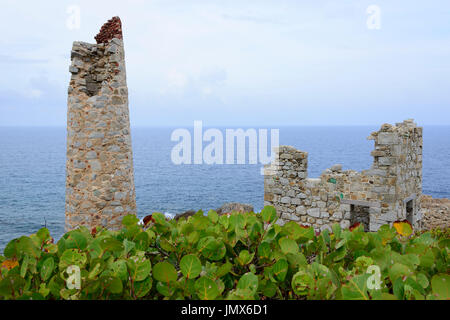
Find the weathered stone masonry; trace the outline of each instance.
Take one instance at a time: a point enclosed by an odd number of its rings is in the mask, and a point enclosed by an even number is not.
[[[371,169],[360,172],[352,171],[342,171],[342,165],[336,165],[324,171],[318,179],[307,178],[308,154],[287,146],[279,146],[278,159],[266,167],[264,204],[275,206],[280,216],[280,224],[291,221],[313,226],[318,231],[330,228],[332,224],[338,222],[344,229],[357,222],[362,223],[367,231],[376,231],[381,225],[407,219],[417,228],[421,227],[420,201],[422,194],[422,128],[416,126],[412,120],[407,120],[394,126],[387,124],[383,125],[380,131],[372,133],[368,139],[375,141],[375,149],[372,153],[374,161]]]
[[[122,217],[128,214],[136,214],[135,192],[128,103],[128,94],[121,24],[119,17],[115,17],[106,23],[96,37],[97,45],[83,42],[74,42],[71,54],[72,63],[70,67],[71,77],[68,93],[66,187],[66,231],[83,225],[89,227],[102,226],[117,230],[120,226]]]

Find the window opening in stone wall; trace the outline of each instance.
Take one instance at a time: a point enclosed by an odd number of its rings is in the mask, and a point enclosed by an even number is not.
[[[351,214],[350,218],[351,225],[353,225],[357,223],[359,223],[364,226],[364,231],[367,232],[369,231],[370,217],[369,210],[369,206],[351,205]]]
[[[406,203],[406,217],[407,221],[413,224],[414,205],[414,202],[415,201],[411,200]]]

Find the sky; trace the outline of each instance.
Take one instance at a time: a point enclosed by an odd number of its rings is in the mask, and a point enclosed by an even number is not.
[[[123,26],[129,94],[130,120],[132,126],[193,126],[194,120],[202,120],[204,126],[378,125],[413,118],[421,125],[450,125],[450,1],[356,0],[324,1],[277,0],[263,1],[243,0],[77,1],[33,1],[1,0],[0,25],[2,32],[0,39],[0,126],[66,126],[70,55],[73,40],[95,43],[94,37],[103,23],[113,16],[120,16]]]

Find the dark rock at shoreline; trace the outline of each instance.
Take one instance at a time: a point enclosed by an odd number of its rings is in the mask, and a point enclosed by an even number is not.
[[[226,203],[219,208],[215,210],[219,215],[229,214],[233,212],[244,213],[250,212],[254,212],[254,208],[252,205],[237,203]],[[186,218],[186,219],[196,214],[196,211],[192,210],[191,210],[186,211],[186,212],[178,214],[173,218],[178,221],[181,218]]]
[[[228,214],[233,212],[244,213],[250,212],[254,212],[254,208],[252,205],[237,203],[226,203],[216,210],[216,212],[220,215]]]
[[[196,211],[192,210],[189,210],[183,213],[179,214],[178,214],[173,218],[178,221],[181,218],[186,218],[186,219],[191,216],[195,215]]]

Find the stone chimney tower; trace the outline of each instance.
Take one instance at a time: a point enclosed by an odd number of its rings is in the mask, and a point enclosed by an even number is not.
[[[121,23],[120,17],[114,17],[104,24],[96,38],[97,44],[74,42],[71,54],[72,63],[70,67],[71,77],[68,92],[67,134],[66,191],[66,230],[68,231],[80,226],[91,228],[101,226],[117,230],[121,225],[122,217],[129,214],[136,214],[135,192],[128,101],[128,94]]]

